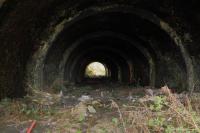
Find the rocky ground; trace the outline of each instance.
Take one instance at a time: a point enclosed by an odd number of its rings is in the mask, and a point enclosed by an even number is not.
[[[148,87],[140,87],[122,86],[118,85],[112,86],[93,85],[91,86],[72,86],[56,94],[44,92],[38,90],[34,90],[31,95],[29,95],[22,99],[15,100],[5,99],[0,102],[0,129],[1,133],[25,133],[34,122],[35,124],[32,130],[33,133],[142,133],[156,132],[161,133],[174,133],[178,132],[195,133],[200,133],[200,114],[199,116],[200,101],[199,94],[194,94],[190,95],[186,94],[178,94],[172,93],[170,89],[166,86],[159,89]]]

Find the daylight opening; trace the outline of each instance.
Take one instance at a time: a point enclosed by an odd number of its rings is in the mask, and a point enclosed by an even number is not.
[[[90,78],[94,78],[107,77],[108,76],[107,71],[107,69],[105,65],[99,62],[93,62],[89,64],[86,68],[85,73],[85,77]]]

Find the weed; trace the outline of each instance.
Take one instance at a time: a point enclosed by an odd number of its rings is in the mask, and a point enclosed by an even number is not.
[[[76,133],[83,133],[81,132],[83,131],[80,130],[76,131]]]
[[[113,124],[117,125],[118,123],[118,118],[112,118],[112,120]]]
[[[83,123],[82,122],[86,119],[85,118],[84,114],[80,114],[79,117],[79,122]]]
[[[168,104],[168,102],[166,100],[166,96],[155,96],[154,99],[153,104],[150,105],[150,109],[153,111],[161,111],[161,110],[164,106]]]
[[[192,110],[188,97],[184,97],[182,101],[186,102],[188,103],[182,103],[179,99],[176,94],[172,94],[170,90],[166,87],[165,93],[161,95],[149,97],[144,97],[140,105],[131,107],[127,106],[123,106],[121,110],[115,101],[113,105],[118,110],[119,116],[120,121],[123,129],[124,129],[124,133],[128,133],[128,128],[135,131],[136,132],[145,132],[172,133],[200,133],[200,117],[196,112]],[[113,118],[111,122],[116,123],[117,118]],[[120,125],[115,125],[118,126]]]

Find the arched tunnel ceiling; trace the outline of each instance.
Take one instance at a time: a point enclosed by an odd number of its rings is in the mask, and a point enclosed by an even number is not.
[[[113,60],[116,58],[115,60],[117,61],[121,58],[127,62],[124,63],[129,64],[127,63],[131,61],[130,57],[132,60],[136,61],[137,57],[141,59],[139,60],[145,60],[145,59],[142,54],[135,49],[134,45],[128,44],[126,43],[129,43],[125,41],[115,37],[106,37],[105,34],[107,33],[102,33],[100,37],[94,38],[91,41],[91,37],[90,40],[86,41],[73,51],[74,52],[70,54],[72,55],[71,57],[67,57],[70,59],[67,62],[69,65],[71,67],[73,63],[70,61],[76,61],[72,56],[77,56],[80,58],[80,61],[77,61],[78,62],[78,63],[85,58],[85,59],[89,58],[88,56],[87,58],[82,54],[88,54],[86,53],[90,52],[94,59],[97,53],[96,51],[102,50],[101,51],[102,59],[104,54],[105,55],[109,57]],[[116,55],[114,56],[112,53],[114,52]],[[131,63],[137,64],[139,64],[135,62],[133,62]],[[118,55],[119,57],[117,58],[115,56]],[[49,73],[48,71],[47,73]],[[77,54],[78,53],[80,54]],[[139,55],[141,56],[138,56]]]
[[[21,1],[11,0],[0,1],[0,39],[1,43],[0,47],[0,63],[1,61],[0,70],[0,98],[5,96],[14,97],[19,97],[25,94],[27,86],[40,87],[49,86],[49,82],[53,82],[56,80],[65,80],[66,75],[71,74],[74,81],[81,81],[81,74],[83,72],[85,65],[91,61],[97,60],[102,61],[109,66],[115,75],[114,80],[119,73],[118,69],[124,71],[124,76],[130,82],[137,80],[144,76],[144,85],[154,85],[158,87],[164,84],[168,84],[172,87],[192,90],[199,87],[200,58],[199,53],[200,48],[198,44],[200,41],[199,37],[200,33],[200,13],[198,4],[198,0],[185,1],[179,0],[174,0],[164,1],[154,0],[150,1],[146,0],[129,0],[125,1],[117,0],[102,1],[88,0],[81,1],[47,0],[40,1],[38,0],[23,0]],[[77,73],[75,68],[80,69]],[[81,61],[86,62],[81,65]],[[127,63],[127,68],[123,67]],[[85,54],[81,55],[84,50]]]
[[[132,10],[135,11],[132,15],[130,7],[126,8],[120,7],[116,7],[106,10],[105,9],[101,12],[91,13],[87,14],[87,10],[73,20],[65,24],[63,31],[59,34],[55,41],[50,46],[50,50],[47,52],[45,68],[44,68],[48,76],[44,76],[50,78],[49,84],[56,80],[56,72],[59,73],[58,67],[61,59],[62,61],[64,51],[69,48],[70,50],[70,45],[74,45],[72,43],[86,34],[91,34],[99,31],[103,32],[110,31],[115,33],[119,33],[123,36],[124,34],[130,38],[133,36],[138,36],[143,39],[149,40],[154,42],[150,44],[151,49],[157,49],[153,52],[160,56],[158,56],[159,59],[162,60],[162,57],[169,56],[168,58],[176,57],[178,58],[173,62],[177,65],[177,69],[180,69],[184,72],[181,74],[186,74],[190,70],[183,70],[188,68],[188,63],[184,61],[186,61],[184,53],[180,53],[182,52],[181,48],[177,47],[177,42],[173,42],[175,38],[172,38],[166,33],[156,25],[151,22],[152,21],[159,24],[161,22],[156,19],[151,18],[150,23],[145,19],[149,18],[144,19],[146,14],[139,12],[141,10]],[[114,42],[115,38],[110,38],[106,40],[105,36],[98,39],[92,44],[96,47],[96,45],[102,45],[107,43],[105,47],[113,47],[110,49],[114,49],[118,45],[111,45],[117,42]],[[121,41],[121,45],[124,45],[124,47],[129,49],[133,53],[137,53],[133,51],[135,50],[127,47]],[[87,52],[86,49],[92,46],[83,45],[86,47],[81,48],[81,50]],[[160,78],[159,81],[160,83],[167,82],[167,79],[163,79],[163,82]],[[155,69],[151,68],[150,72],[155,73]],[[143,55],[137,58],[142,61]],[[138,57],[135,55],[128,55],[131,57]],[[72,69],[74,67],[72,62],[68,62],[72,65]],[[82,52],[81,51],[74,54],[77,55]],[[63,80],[63,77],[57,77],[59,79]],[[137,15],[142,15],[140,19]],[[93,36],[87,36],[89,39]],[[71,56],[69,59],[74,60]],[[157,65],[160,61],[156,61]],[[67,74],[71,77],[71,73]],[[105,42],[100,42],[105,39]],[[153,62],[154,65],[154,60],[148,62]],[[120,49],[122,52],[122,48],[117,48]],[[168,71],[166,70],[160,70],[161,71]],[[143,71],[144,75],[147,74]],[[168,74],[169,76],[174,74]],[[169,48],[170,52],[167,50]],[[152,81],[153,83],[157,81]],[[81,39],[84,40],[84,38]],[[143,45],[142,44],[137,45]],[[139,68],[142,69],[142,67]],[[158,68],[158,74],[159,70]]]

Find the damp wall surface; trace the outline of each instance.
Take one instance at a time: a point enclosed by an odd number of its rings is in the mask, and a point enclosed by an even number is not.
[[[165,1],[153,0],[77,0],[73,1],[65,0],[1,0],[0,3],[0,98],[9,97],[21,97],[25,95],[28,88],[47,88],[57,81],[63,81],[75,83],[84,82],[84,77],[83,75],[86,65],[93,61],[99,61],[107,65],[112,76],[111,80],[128,84],[140,84],[143,86],[149,85],[159,87],[166,84],[173,88],[190,91],[199,90],[200,82],[200,44],[200,12],[198,0],[185,1],[179,0],[163,0]]]

